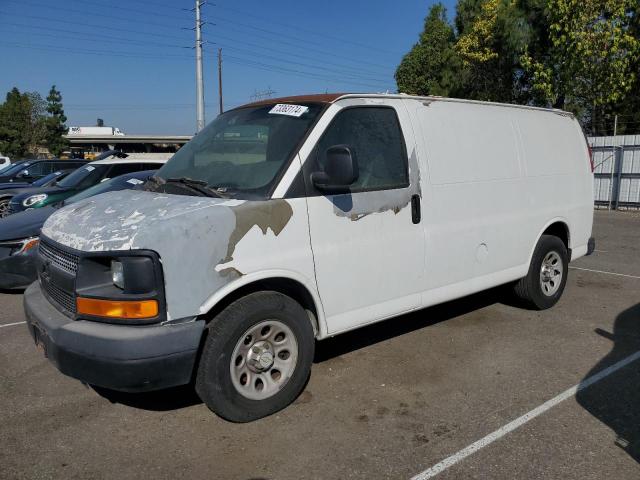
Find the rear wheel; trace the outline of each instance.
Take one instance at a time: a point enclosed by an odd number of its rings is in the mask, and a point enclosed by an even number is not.
[[[212,411],[225,419],[236,422],[248,422],[275,413],[290,404],[302,391],[309,376],[314,353],[315,344],[313,330],[305,311],[297,302],[285,295],[275,292],[257,292],[235,301],[214,318],[207,327],[207,337],[196,377],[196,390],[199,396]]]
[[[550,308],[558,302],[565,288],[568,269],[568,253],[565,245],[559,238],[551,235],[542,235],[535,249],[527,276],[518,281],[514,288],[516,295],[530,306],[539,310]]]
[[[3,198],[5,199],[0,199],[0,218],[3,218],[9,215],[9,209],[10,199],[8,198]]]

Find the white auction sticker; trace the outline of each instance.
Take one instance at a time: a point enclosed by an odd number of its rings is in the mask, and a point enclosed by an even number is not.
[[[144,181],[134,178],[130,178],[132,179],[127,180],[127,183],[135,185],[137,185],[145,183]]]
[[[91,166],[87,166],[86,168],[85,166],[85,170],[89,172],[93,172],[91,171],[95,170],[95,167]]]
[[[271,114],[275,114],[291,116],[295,117],[299,117],[308,111],[310,109],[306,106],[290,104],[277,104],[268,112]]]

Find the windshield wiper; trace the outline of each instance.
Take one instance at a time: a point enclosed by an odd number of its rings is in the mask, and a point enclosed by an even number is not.
[[[224,198],[223,194],[209,187],[207,182],[199,180],[192,179],[187,177],[182,177],[178,178],[170,178],[166,179],[166,183],[177,183],[185,186],[194,191],[203,195],[211,197]]]

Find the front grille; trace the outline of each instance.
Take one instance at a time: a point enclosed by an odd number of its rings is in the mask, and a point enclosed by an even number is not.
[[[65,271],[71,274],[76,275],[78,268],[79,258],[76,254],[69,253],[42,240],[41,239],[39,250],[42,257],[49,260],[53,264]]]
[[[73,253],[68,252],[48,242],[46,238],[41,237],[39,247],[40,260],[43,266],[39,273],[40,283],[43,290],[51,300],[68,312],[72,314],[76,314],[76,303],[75,294],[72,287],[70,292],[58,284],[57,275],[51,276],[50,266],[54,266],[58,269],[65,272],[70,275],[75,276],[78,270],[79,256]]]
[[[46,294],[57,303],[67,311],[72,313],[76,313],[76,302],[73,294],[64,291],[48,281],[45,281],[41,276],[41,285]]]

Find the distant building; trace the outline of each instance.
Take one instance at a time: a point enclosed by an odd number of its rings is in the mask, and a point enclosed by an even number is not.
[[[70,142],[70,148],[66,155],[73,158],[91,158],[106,150],[120,150],[126,153],[174,153],[183,145],[191,139],[191,135],[132,135],[126,134],[116,127],[92,126],[88,127],[70,127],[68,133],[65,137]]]

